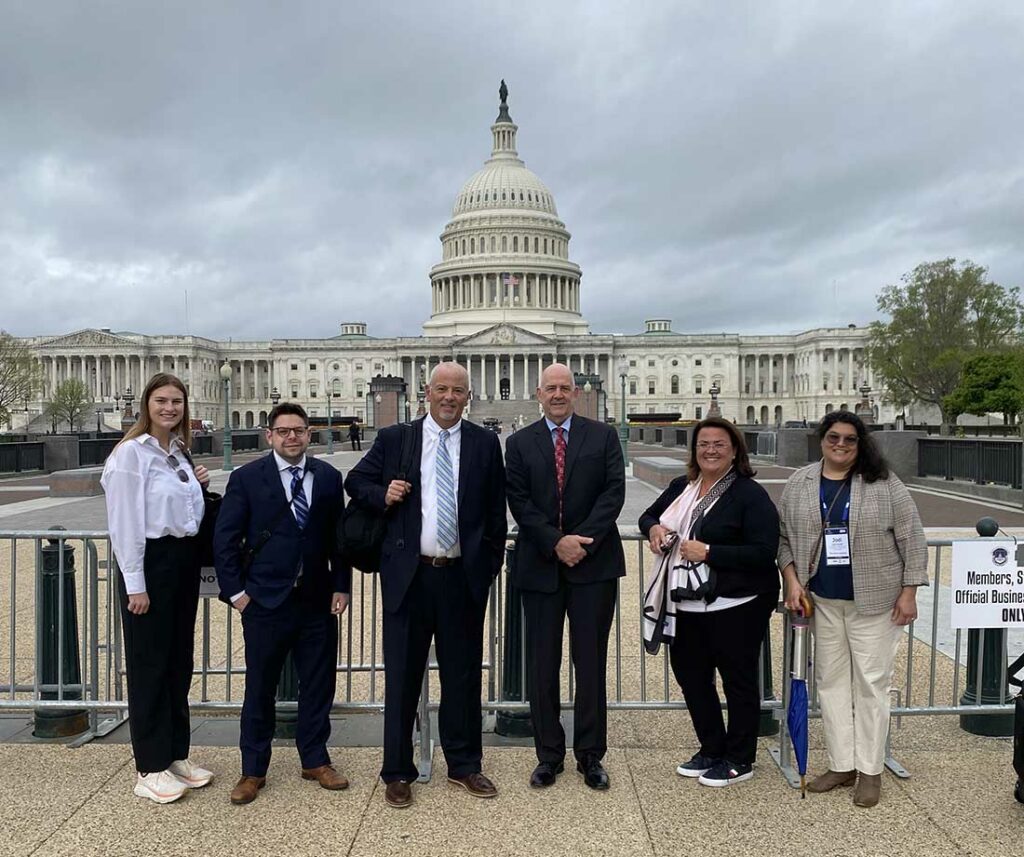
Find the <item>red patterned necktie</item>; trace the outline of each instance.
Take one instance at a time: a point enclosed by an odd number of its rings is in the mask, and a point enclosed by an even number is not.
[[[554,452],[555,458],[556,480],[559,502],[559,519],[561,528],[563,505],[563,494],[565,474],[565,461],[566,447],[565,430],[562,426],[558,426],[554,429],[556,434]]]

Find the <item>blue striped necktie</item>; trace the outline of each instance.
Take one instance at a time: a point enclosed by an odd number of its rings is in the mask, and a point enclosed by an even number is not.
[[[304,529],[308,521],[309,513],[309,508],[303,485],[304,472],[303,469],[297,466],[287,468],[292,475],[291,492],[293,500],[292,505],[296,521],[300,529]]]
[[[436,484],[438,544],[441,550],[446,552],[455,546],[458,540],[453,467],[448,445],[449,433],[448,429],[442,429],[439,436],[438,451],[436,461]]]

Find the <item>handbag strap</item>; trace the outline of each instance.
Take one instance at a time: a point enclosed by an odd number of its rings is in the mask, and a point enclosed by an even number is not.
[[[694,531],[707,508],[717,501],[733,483],[737,479],[735,469],[731,469],[711,487],[708,492],[696,505],[691,513],[687,537],[692,538]]]
[[[401,428],[402,437],[401,440],[399,470],[397,474],[397,478],[403,481],[408,481],[407,477],[412,465],[412,461],[415,444],[414,438],[415,432],[413,425],[410,423],[402,423]]]

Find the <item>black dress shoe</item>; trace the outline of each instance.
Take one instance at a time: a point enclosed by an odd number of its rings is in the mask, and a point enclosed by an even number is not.
[[[599,760],[592,760],[590,761],[577,763],[577,770],[584,778],[585,784],[590,788],[598,790],[605,790],[609,788],[610,784],[608,775]]]
[[[530,786],[534,788],[542,788],[554,785],[557,775],[564,771],[564,766],[562,762],[555,764],[553,763],[541,762],[536,767],[532,773],[530,779]]]

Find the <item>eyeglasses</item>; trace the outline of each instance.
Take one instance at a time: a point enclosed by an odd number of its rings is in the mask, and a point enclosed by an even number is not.
[[[719,441],[710,442],[704,441],[698,441],[696,444],[696,448],[703,451],[708,450],[721,451],[729,448],[730,446],[729,442]]]
[[[825,436],[826,442],[833,446],[842,446],[840,445],[856,446],[859,441],[858,435],[842,435],[836,432],[828,432]]]
[[[182,469],[179,461],[173,454],[169,454],[166,459],[167,463],[172,467],[176,473],[179,480],[183,483],[187,483],[189,480],[187,473]]]
[[[303,426],[299,427],[276,427],[272,429],[272,432],[282,439],[286,439],[293,434],[296,438],[301,438],[308,432],[308,427]]]

